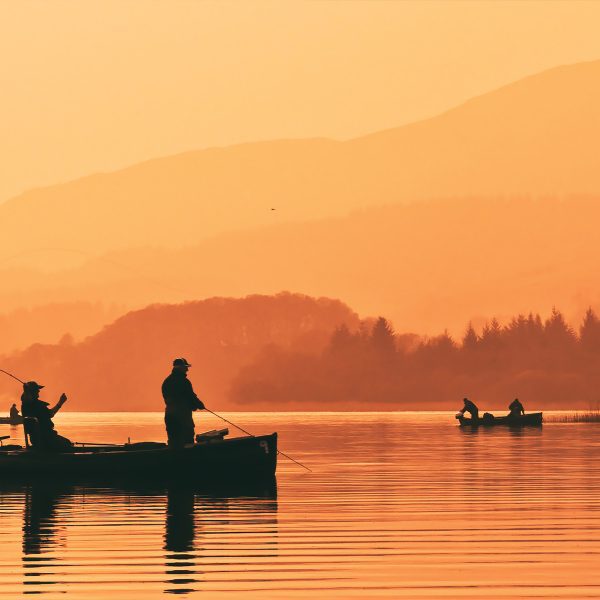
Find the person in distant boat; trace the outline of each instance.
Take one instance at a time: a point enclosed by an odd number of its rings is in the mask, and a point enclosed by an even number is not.
[[[524,407],[517,397],[509,406],[509,410],[510,412],[508,416],[511,417],[519,417],[525,414]]]
[[[466,412],[470,414],[473,420],[478,420],[479,414],[478,407],[471,401],[467,398],[463,399],[464,404],[463,408],[457,413],[456,418],[463,417]]]
[[[9,414],[11,420],[14,421],[19,420],[17,419],[21,416],[20,415],[18,408],[17,408],[15,403],[14,402],[10,409]]]
[[[171,373],[164,381],[162,385],[162,393],[165,403],[165,422],[169,448],[182,448],[187,444],[194,444],[194,430],[193,411],[206,409],[203,403],[197,396],[190,381],[187,377],[187,372],[191,366],[185,358],[176,358],[173,362],[173,368]]]
[[[40,390],[45,387],[32,380],[23,384],[23,393],[21,397],[21,413],[24,418],[35,418],[30,421],[26,421],[27,430],[32,446],[36,449],[48,451],[62,451],[69,450],[73,446],[72,442],[55,431],[52,419],[67,400],[67,396],[63,393],[55,406],[50,409],[48,403],[39,399]]]

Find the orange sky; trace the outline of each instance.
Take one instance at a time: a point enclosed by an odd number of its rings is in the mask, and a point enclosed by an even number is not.
[[[0,201],[30,188],[189,149],[260,139],[318,136],[343,138],[398,125],[437,113],[468,98],[524,76],[556,65],[600,58],[600,36],[596,35],[600,14],[599,2],[238,2],[108,1],[101,2],[4,0],[0,5],[0,80],[3,89],[0,98]]]

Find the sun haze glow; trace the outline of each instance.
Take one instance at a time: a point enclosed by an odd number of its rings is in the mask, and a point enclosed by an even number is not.
[[[145,2],[121,0],[98,3],[57,0],[49,3],[26,0],[0,4],[0,79],[3,91],[0,100],[0,159],[3,175],[0,181],[0,202],[23,190],[190,149],[264,139],[310,137],[346,138],[431,116],[473,96],[549,67],[600,58],[599,4],[595,2],[284,2]]]

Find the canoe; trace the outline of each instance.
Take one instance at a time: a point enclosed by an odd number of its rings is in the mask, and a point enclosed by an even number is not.
[[[460,416],[456,417],[459,421],[460,426],[469,426],[476,427],[480,426],[487,427],[500,425],[513,427],[528,426],[541,426],[543,419],[543,413],[539,412],[540,413],[529,413],[517,417],[507,416],[497,417],[489,416],[492,418],[482,418],[475,420]]]
[[[8,447],[0,448],[0,479],[14,477],[64,477],[75,480],[82,477],[88,479],[134,478],[155,481],[174,480],[178,478],[201,482],[255,480],[274,477],[277,463],[277,433],[269,435],[204,441],[177,450],[169,449],[164,443],[148,442],[118,446],[75,447],[69,452],[44,452],[39,450]]]
[[[23,417],[19,416],[15,418],[17,419],[13,419],[10,417],[0,417],[0,424],[18,425],[23,423]]]

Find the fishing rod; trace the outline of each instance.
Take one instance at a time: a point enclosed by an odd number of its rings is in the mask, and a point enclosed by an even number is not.
[[[25,384],[26,383],[14,375],[2,369],[0,369],[0,372],[4,373],[9,376],[23,384]]]
[[[226,419],[220,415],[205,407],[204,410],[210,413],[243,432],[252,437],[256,437],[255,435],[249,432],[241,427],[230,421]],[[276,453],[280,454],[298,465],[306,469],[310,472],[313,472],[310,468],[289,456],[278,449]]]

